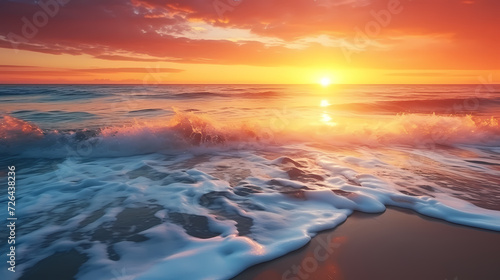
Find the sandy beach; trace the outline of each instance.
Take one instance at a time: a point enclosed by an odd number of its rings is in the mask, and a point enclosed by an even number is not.
[[[335,229],[323,232],[315,237],[304,247],[278,259],[251,267],[232,280],[257,279],[294,279],[348,280],[355,279],[440,279],[444,280],[467,279],[497,279],[500,275],[500,234],[496,232],[461,226],[426,217],[401,208],[389,208],[384,214],[367,214],[356,212],[343,224]]]

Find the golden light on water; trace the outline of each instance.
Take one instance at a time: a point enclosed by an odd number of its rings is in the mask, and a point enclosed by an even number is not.
[[[329,114],[325,113],[323,113],[322,116],[321,121],[325,124],[331,126],[336,126],[337,124],[338,123],[331,121],[333,120]]]
[[[320,105],[322,107],[327,107],[331,105],[328,100],[321,100]]]
[[[324,113],[322,116],[322,121],[326,123],[330,122],[332,119],[328,114]]]
[[[332,117],[327,112],[327,110],[322,110],[323,112],[321,116],[321,122],[327,125],[331,126],[335,126],[338,124],[332,121]],[[320,101],[320,107],[325,108],[331,106],[330,102],[328,100],[324,99]]]

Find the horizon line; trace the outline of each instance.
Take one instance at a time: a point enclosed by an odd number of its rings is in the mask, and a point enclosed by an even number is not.
[[[124,85],[137,86],[154,86],[189,85],[307,85],[318,86],[323,87],[319,84],[315,83],[171,83],[151,84],[129,83],[0,83],[0,86],[27,86],[34,85],[32,86],[41,85],[98,85],[102,86],[109,85],[119,85],[126,86]],[[330,85],[324,88],[346,85],[480,85],[483,83],[336,83]],[[500,85],[500,84],[487,84],[490,85]]]

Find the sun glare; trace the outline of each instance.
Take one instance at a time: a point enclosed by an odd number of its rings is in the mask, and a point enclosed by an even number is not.
[[[327,87],[332,83],[331,79],[327,77],[323,77],[320,81],[320,83],[323,87]]]
[[[328,100],[321,100],[320,105],[322,107],[327,107],[331,105]]]
[[[332,121],[332,119],[328,114],[324,113],[322,116],[322,121],[326,123],[328,123]]]

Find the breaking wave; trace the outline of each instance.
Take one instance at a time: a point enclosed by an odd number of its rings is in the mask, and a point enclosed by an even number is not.
[[[492,147],[500,145],[500,128],[498,119],[493,117],[428,115],[408,114],[393,116],[389,118],[369,120],[368,119],[342,118],[324,123],[313,124],[297,121],[283,128],[278,128],[258,122],[250,122],[222,123],[203,115],[176,111],[175,115],[169,119],[147,122],[137,122],[131,125],[104,127],[97,129],[59,130],[43,130],[34,124],[6,115],[0,119],[0,145],[2,153],[14,155],[64,157],[68,148],[84,147],[86,156],[114,156],[140,154],[169,150],[201,147],[206,148],[235,148],[255,145],[259,146],[297,144],[311,142],[338,147],[342,146],[363,145],[373,147],[391,145],[421,148],[436,148],[436,146],[475,145]]]

